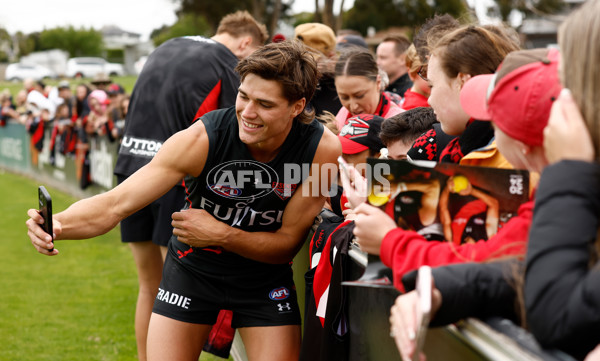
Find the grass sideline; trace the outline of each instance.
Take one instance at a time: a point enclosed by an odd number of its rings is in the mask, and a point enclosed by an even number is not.
[[[38,254],[31,245],[26,233],[26,210],[37,206],[37,182],[0,169],[0,229],[4,232],[0,239],[0,341],[0,360],[49,360],[137,360],[134,330],[134,314],[137,291],[137,278],[134,262],[129,248],[121,243],[118,229],[91,240],[55,242],[60,252],[59,256],[49,257]],[[76,199],[47,186],[53,198],[53,210],[57,212],[63,210]],[[199,359],[205,361],[225,360],[205,353]]]

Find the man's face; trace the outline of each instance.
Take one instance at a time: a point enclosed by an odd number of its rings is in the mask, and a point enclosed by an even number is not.
[[[272,146],[277,147],[281,145],[287,136],[292,126],[293,119],[304,109],[305,102],[304,98],[295,102],[291,103],[283,96],[281,84],[274,80],[266,80],[254,74],[248,74],[241,83],[236,100],[236,115],[238,120],[240,140],[251,147],[268,148]]]
[[[72,95],[70,88],[61,88],[59,91],[59,97],[66,100],[70,99]]]
[[[399,140],[397,141],[391,142],[387,144],[388,154],[388,159],[398,160],[407,159],[407,153],[411,148],[411,144],[405,144],[403,141]]]
[[[389,41],[387,42],[383,42],[378,46],[376,51],[377,65],[388,74],[390,81],[394,80],[404,74],[401,74],[405,66],[405,62],[403,58],[402,54],[396,54],[395,49],[395,43]]]

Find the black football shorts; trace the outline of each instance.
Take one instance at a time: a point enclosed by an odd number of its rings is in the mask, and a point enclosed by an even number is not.
[[[172,220],[171,215],[183,209],[185,202],[185,188],[181,186],[175,186],[164,195],[149,205],[121,221],[120,227],[121,231],[121,240],[126,243],[133,242],[151,241],[156,244],[162,246],[167,246],[172,234],[173,228],[171,225]],[[118,176],[118,183],[124,181],[125,177]]]
[[[198,324],[214,324],[221,309],[233,310],[232,328],[291,325],[300,325],[301,321],[297,298],[291,267],[286,265],[273,267],[277,272],[267,272],[263,270],[255,272],[242,271],[234,275],[215,272],[203,272],[196,267],[192,269],[179,261],[178,255],[168,252],[166,259],[159,291],[154,304],[153,312],[180,321]]]

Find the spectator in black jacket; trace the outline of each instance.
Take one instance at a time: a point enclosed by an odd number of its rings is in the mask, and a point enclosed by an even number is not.
[[[547,159],[551,164],[543,173],[538,191],[527,256],[524,293],[528,324],[532,332],[543,346],[557,347],[578,358],[582,358],[600,343],[600,272],[597,247],[600,241],[600,164],[600,108],[598,101],[600,94],[600,74],[596,68],[600,58],[600,43],[597,38],[600,33],[600,2],[596,0],[587,2],[569,16],[559,29],[559,43],[562,50],[561,77],[565,90],[554,104],[545,136],[544,146]]]
[[[408,74],[408,69],[406,63],[406,52],[412,43],[403,34],[394,34],[386,37],[378,46],[376,52],[377,64],[387,75],[389,79],[389,85],[384,90],[395,93],[403,97],[406,91],[412,87],[413,83]]]

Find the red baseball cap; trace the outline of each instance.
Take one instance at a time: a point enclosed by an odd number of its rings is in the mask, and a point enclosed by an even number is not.
[[[557,49],[533,49],[517,51],[509,53],[499,67],[495,74],[487,74],[476,76],[467,81],[461,90],[460,98],[461,106],[472,117],[479,120],[491,120],[505,133],[511,137],[533,146],[541,146],[543,142],[543,130],[547,124],[552,104],[559,94],[562,88],[559,80],[558,69],[560,54]]]
[[[378,152],[385,147],[379,136],[381,129],[383,118],[379,116],[370,114],[360,114],[347,119],[338,136],[342,146],[342,154],[356,154],[369,149]]]

